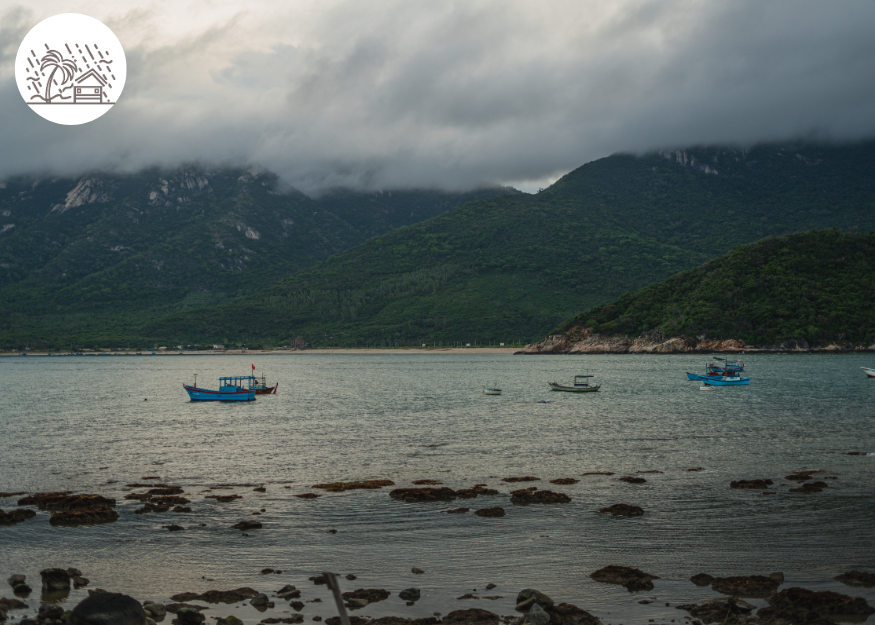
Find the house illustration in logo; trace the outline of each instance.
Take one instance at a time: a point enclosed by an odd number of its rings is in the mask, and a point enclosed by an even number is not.
[[[74,103],[103,103],[104,94],[103,90],[107,83],[93,68],[76,79],[74,87]]]

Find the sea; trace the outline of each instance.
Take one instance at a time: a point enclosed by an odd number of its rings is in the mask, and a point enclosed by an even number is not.
[[[35,612],[43,598],[70,610],[94,587],[168,604],[175,593],[250,587],[270,595],[288,583],[301,589],[305,621],[337,615],[329,590],[309,579],[327,571],[340,574],[341,589],[386,588],[391,597],[352,612],[363,617],[396,616],[416,618],[474,607],[513,616],[518,591],[530,587],[589,611],[606,623],[678,623],[687,615],[675,606],[720,596],[689,581],[695,573],[723,576],[784,573],[784,584],[861,596],[875,606],[875,589],[847,587],[832,578],[848,570],[875,571],[875,379],[866,379],[859,367],[873,365],[873,355],[742,355],[752,384],[704,392],[684,372],[703,372],[707,355],[599,355],[527,356],[506,354],[386,352],[357,354],[66,356],[0,357],[0,491],[96,493],[117,499],[120,518],[114,523],[74,527],[51,527],[48,512],[0,530],[0,585],[12,574],[25,574],[33,590],[26,610],[9,612],[13,620]],[[220,376],[248,375],[253,365],[278,392],[249,403],[192,403],[182,383],[210,388]],[[407,503],[390,498],[389,491],[425,478],[457,490],[483,483],[501,494],[449,502]],[[134,514],[141,504],[124,496],[147,490],[131,483],[182,485],[193,512]],[[595,582],[589,574],[611,564],[634,567],[657,576],[653,590],[631,593],[619,586]],[[62,597],[40,597],[40,569],[77,567],[91,583]],[[247,624],[295,613],[278,597],[274,608],[263,614],[248,604],[206,605],[208,619],[233,614]],[[570,503],[520,506],[510,503],[510,491],[531,486],[568,494]],[[396,486],[332,493],[312,487],[317,483],[388,479]],[[578,374],[591,374],[601,390],[584,394],[551,392],[547,382],[569,383]],[[819,493],[797,493],[787,474],[812,469],[829,486]],[[598,511],[617,502],[643,507],[641,518],[614,517]],[[732,480],[773,479],[769,492],[729,488]],[[475,516],[474,510],[498,506],[506,511],[500,519]],[[410,606],[397,595],[406,588],[419,588],[422,597]],[[243,532],[230,526],[244,519],[261,521],[263,528]],[[226,504],[206,496],[235,493],[242,497]],[[19,496],[0,498],[0,510],[14,509]],[[505,477],[538,477],[529,483],[508,483]],[[623,475],[645,478],[641,485],[621,482]],[[485,385],[502,388],[501,396],[485,395]],[[579,480],[570,486],[549,483],[561,477]],[[472,510],[461,515],[445,511],[463,506]]]

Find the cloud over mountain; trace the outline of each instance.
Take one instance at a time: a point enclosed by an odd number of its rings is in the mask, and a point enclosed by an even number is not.
[[[611,153],[702,143],[746,143],[802,137],[849,141],[875,135],[875,38],[871,37],[875,5],[779,0],[765,4],[751,0],[724,3],[693,0],[631,0],[603,2],[501,0],[454,2],[341,0],[278,6],[265,0],[242,4],[221,0],[197,7],[168,3],[41,3],[38,10],[3,0],[0,8],[0,177],[36,170],[70,174],[93,168],[135,169],[194,161],[219,164],[260,163],[307,192],[338,185],[371,188],[430,186],[457,189],[493,182],[537,185],[592,159]],[[100,120],[78,127],[55,126],[28,111],[16,90],[12,67],[18,44],[31,27],[48,16],[74,10],[103,20],[119,37],[127,53],[128,79],[119,103]]]

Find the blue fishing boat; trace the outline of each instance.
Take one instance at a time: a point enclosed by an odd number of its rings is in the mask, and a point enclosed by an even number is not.
[[[253,385],[253,376],[219,377],[219,390],[206,389],[197,387],[196,376],[194,386],[183,385],[192,401],[256,401],[256,390]]]
[[[750,377],[743,378],[739,376],[723,376],[718,378],[708,378],[703,381],[704,384],[710,386],[725,386],[748,385],[750,384]]]

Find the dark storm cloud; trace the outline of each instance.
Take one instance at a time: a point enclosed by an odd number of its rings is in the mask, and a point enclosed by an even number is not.
[[[621,2],[342,2],[299,13],[278,13],[267,4],[199,22],[190,34],[161,32],[162,5],[107,19],[126,47],[129,71],[124,95],[109,114],[85,126],[68,128],[52,125],[25,109],[10,72],[18,42],[37,20],[18,7],[6,8],[0,27],[0,176],[39,170],[73,173],[86,169],[112,167],[126,170],[191,161],[221,164],[256,162],[281,174],[289,183],[311,192],[329,186],[462,188],[493,182],[543,181],[608,153],[707,143],[742,144],[803,137],[850,141],[875,135],[875,4],[864,3],[644,0]]]

